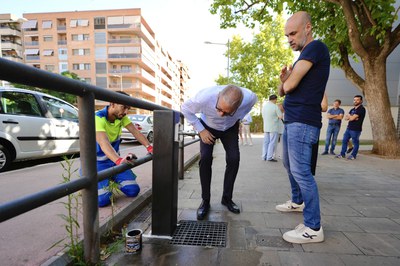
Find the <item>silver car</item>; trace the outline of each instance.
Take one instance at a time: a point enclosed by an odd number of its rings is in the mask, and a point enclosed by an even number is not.
[[[0,172],[5,170],[13,161],[29,160],[74,153],[79,153],[79,137],[78,110],[72,105],[58,98],[39,92],[14,88],[6,88],[0,87]]]
[[[131,120],[133,124],[148,140],[152,144],[154,135],[153,131],[153,116],[151,115],[145,115],[135,114],[133,115],[127,115],[130,120]],[[136,140],[134,136],[125,128],[123,128],[121,138],[121,140]]]

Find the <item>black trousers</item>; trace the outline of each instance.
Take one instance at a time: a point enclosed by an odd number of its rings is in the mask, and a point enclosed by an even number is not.
[[[218,139],[220,139],[226,152],[225,161],[226,159],[226,166],[224,178],[223,197],[227,199],[232,199],[234,184],[239,169],[240,155],[238,140],[239,125],[239,121],[233,126],[225,131],[220,131],[210,128],[202,121],[201,121],[205,128]],[[202,199],[209,201],[211,196],[210,190],[212,173],[213,149],[215,144],[206,144],[200,140],[200,151],[201,157],[199,163],[199,168],[202,191]]]

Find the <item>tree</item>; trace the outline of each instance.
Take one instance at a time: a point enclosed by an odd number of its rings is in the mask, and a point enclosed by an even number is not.
[[[260,26],[260,32],[256,34],[251,42],[245,42],[238,36],[234,36],[230,44],[230,57],[231,61],[230,70],[232,74],[229,81],[247,88],[255,92],[260,100],[267,98],[272,94],[277,94],[277,89],[279,81],[279,74],[282,66],[291,63],[293,59],[293,53],[289,48],[284,45],[286,41],[283,31],[284,23],[282,18],[279,16],[269,24]],[[219,84],[225,84],[226,79],[221,76],[215,81]]]
[[[76,95],[71,94],[62,92],[60,92],[53,90],[38,88],[26,85],[18,84],[16,83],[12,83],[12,86],[17,88],[21,88],[30,90],[42,92],[56,97],[64,100],[65,101],[70,103],[76,105],[77,101]],[[77,74],[72,72],[66,71],[65,71],[60,74],[63,75],[63,76],[77,80],[81,80]]]
[[[271,1],[265,0],[214,0],[209,11],[214,14],[220,14],[222,28],[233,27],[239,22],[243,22],[246,26],[253,27],[257,23],[264,24],[271,23],[274,12],[281,13],[285,9],[290,13],[302,10],[307,11],[312,17],[315,34],[326,43],[331,53],[332,65],[341,67],[347,77],[364,95],[368,103],[368,112],[372,126],[373,144],[373,153],[388,156],[400,156],[400,141],[397,136],[394,122],[390,109],[390,104],[387,86],[386,73],[386,61],[388,57],[398,45],[400,41],[400,25],[394,26],[398,16],[399,8],[395,9],[395,0],[325,0],[321,1],[305,0],[275,0]],[[359,75],[353,68],[351,64],[351,59],[362,61],[364,71],[363,75]]]

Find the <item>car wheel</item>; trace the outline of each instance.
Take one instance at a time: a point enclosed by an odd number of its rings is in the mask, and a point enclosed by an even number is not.
[[[148,141],[151,143],[153,143],[154,138],[153,133],[154,132],[149,132],[147,136]]]
[[[10,153],[7,148],[3,147],[5,146],[0,145],[0,172],[1,172],[7,169],[11,162],[11,157]]]

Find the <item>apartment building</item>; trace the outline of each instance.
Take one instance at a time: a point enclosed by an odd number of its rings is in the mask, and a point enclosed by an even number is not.
[[[23,51],[22,40],[21,23],[24,20],[15,16],[11,14],[0,14],[0,47],[1,53],[0,57],[14,61],[23,63]]]
[[[28,20],[22,24],[23,34],[25,63],[34,67],[57,73],[67,71],[74,72],[83,80],[94,85],[116,91],[123,91],[136,98],[155,103],[174,109],[179,110],[181,99],[181,85],[180,63],[165,50],[157,40],[155,34],[142,15],[140,8],[135,9],[126,9],[62,12],[40,13],[27,13],[22,15]],[[101,108],[108,103],[96,100],[96,107]],[[134,114],[145,110],[132,110]]]

